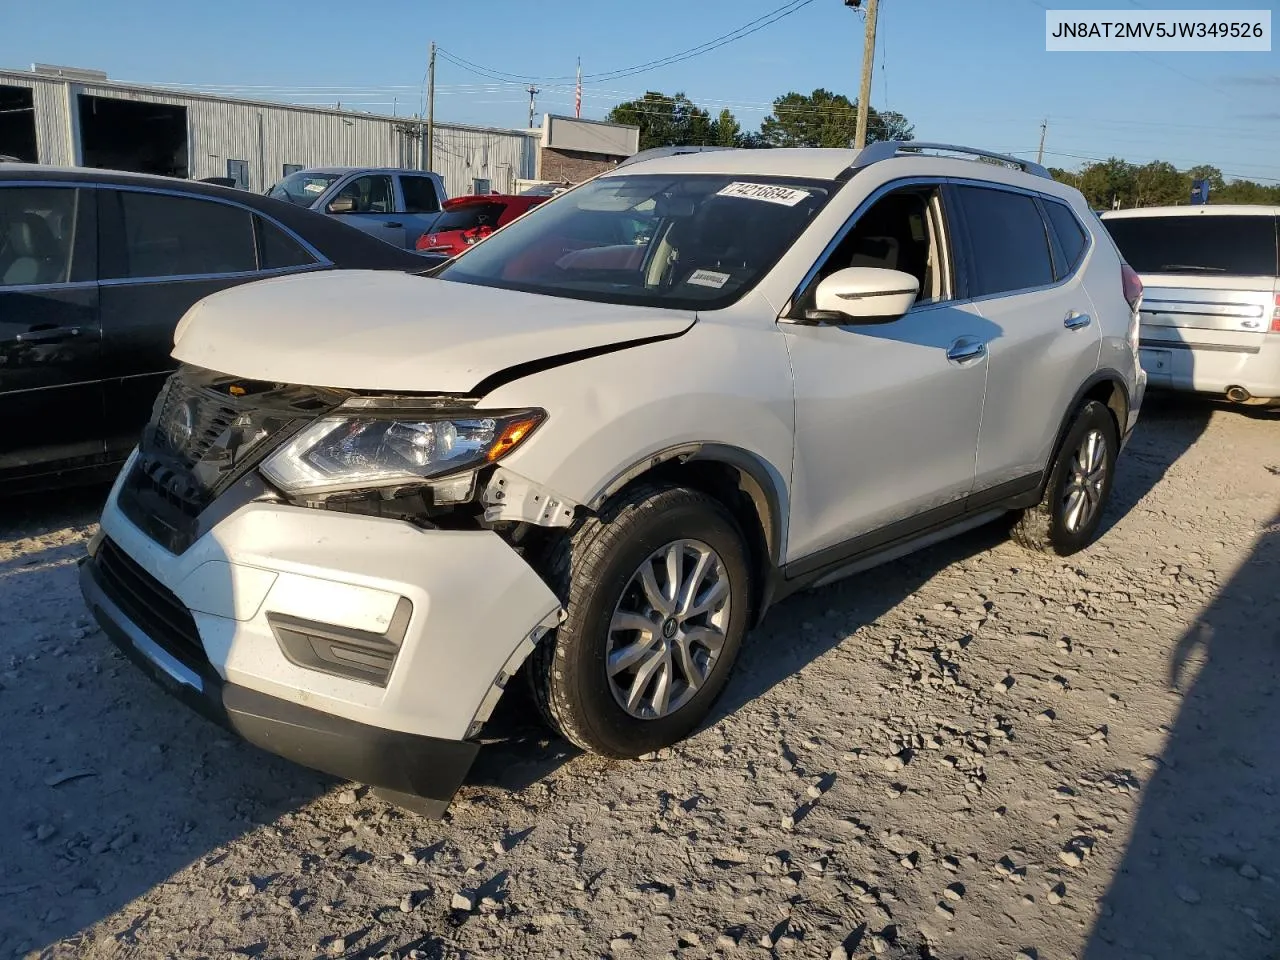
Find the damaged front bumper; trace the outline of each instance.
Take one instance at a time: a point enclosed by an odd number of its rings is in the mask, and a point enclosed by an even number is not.
[[[560,604],[540,578],[510,546],[493,532],[422,530],[402,522],[255,501],[236,510],[179,555],[166,551],[122,514],[113,492],[80,577],[83,597],[110,639],[173,695],[258,746],[314,769],[380,788],[387,799],[429,815],[440,815],[461,783],[478,749],[474,738],[509,680],[540,637],[558,621]]]

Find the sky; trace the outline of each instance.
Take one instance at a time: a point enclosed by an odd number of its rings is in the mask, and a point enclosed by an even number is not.
[[[839,0],[793,0],[796,11],[707,53],[632,75],[608,76],[697,47],[780,8],[785,0],[541,0],[377,0],[371,3],[330,0],[183,2],[163,0],[0,0],[0,66],[26,68],[35,62],[101,69],[113,80],[174,85],[256,99],[276,99],[406,115],[423,111],[428,44],[438,44],[435,116],[443,121],[522,127],[528,125],[528,81],[505,77],[538,77],[537,112],[573,113],[575,71],[580,57],[584,76],[583,117],[602,119],[614,104],[652,90],[684,93],[713,114],[728,106],[745,129],[756,129],[777,95],[823,87],[855,98],[862,61],[862,17]],[[1045,9],[1203,9],[1273,8],[1256,0],[967,0],[881,0],[872,106],[902,112],[915,126],[916,139],[969,145],[1033,158],[1046,119],[1045,163],[1070,169],[1113,154],[1138,164],[1161,158],[1181,168],[1208,162],[1232,176],[1280,183],[1280,47],[1268,53],[1046,53]]]

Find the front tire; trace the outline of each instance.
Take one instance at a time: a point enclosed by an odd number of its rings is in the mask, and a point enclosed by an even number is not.
[[[1085,548],[1094,540],[1110,497],[1119,445],[1117,428],[1109,409],[1099,401],[1088,401],[1081,408],[1063,440],[1049,475],[1042,502],[1022,512],[1012,531],[1013,539],[1027,549],[1067,556]]]
[[[633,758],[673,744],[691,734],[706,717],[723,689],[739,651],[750,615],[751,571],[743,534],[730,512],[718,501],[698,490],[666,485],[641,487],[621,495],[597,516],[588,517],[554,546],[543,570],[565,605],[566,619],[535,650],[527,666],[533,696],[547,722],[570,742],[585,750],[614,758]]]

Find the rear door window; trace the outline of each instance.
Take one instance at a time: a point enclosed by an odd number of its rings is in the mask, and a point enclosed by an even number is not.
[[[230,274],[253,272],[258,268],[252,216],[246,209],[209,200],[155,193],[121,191],[119,195],[125,240],[123,264],[118,261],[113,276],[133,279]]]
[[[1174,274],[1274,276],[1278,275],[1277,222],[1274,216],[1252,215],[1207,215],[1108,218],[1103,221],[1129,265],[1140,273],[1170,273]]]
[[[400,181],[404,200],[405,212],[413,214],[434,213],[440,211],[440,203],[434,181],[430,177],[404,175],[400,177]]]
[[[1035,201],[1029,196],[1009,191],[960,185],[956,191],[969,235],[970,295],[978,298],[1047,285],[1055,281],[1046,227]]]
[[[391,177],[387,175],[367,175],[356,178],[341,188],[335,199],[351,198],[354,202],[353,213],[376,214],[394,213],[394,206]]]

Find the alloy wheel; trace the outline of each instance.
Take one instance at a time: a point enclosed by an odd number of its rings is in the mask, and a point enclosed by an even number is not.
[[[693,698],[708,678],[724,644],[730,613],[730,584],[724,560],[708,545],[697,540],[683,539],[669,543],[652,553],[631,576],[618,602],[609,625],[606,652],[606,670],[614,699],[629,715],[642,719],[658,719],[675,713]]]

